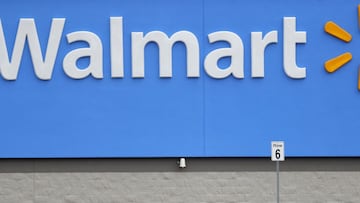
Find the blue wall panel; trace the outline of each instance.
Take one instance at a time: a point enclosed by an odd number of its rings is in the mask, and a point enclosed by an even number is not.
[[[17,80],[8,81],[0,77],[0,158],[17,157],[148,157],[269,156],[271,140],[285,140],[286,156],[360,156],[360,137],[358,132],[360,125],[360,93],[357,89],[358,60],[360,37],[357,8],[359,1],[323,0],[309,0],[299,1],[289,0],[271,1],[265,0],[247,1],[217,0],[197,1],[134,0],[128,1],[27,1],[16,0],[0,3],[0,16],[9,52],[12,54],[19,18],[35,18],[36,24],[43,53],[45,52],[52,18],[59,17],[67,19],[65,25],[52,77],[49,81],[38,80],[34,73],[28,46],[25,47]],[[131,32],[148,32],[158,30],[170,35],[181,30],[191,31],[198,38],[200,49],[200,78],[186,78],[186,47],[180,43],[175,44],[173,50],[173,78],[159,78],[159,68],[158,49],[155,43],[148,44],[145,51],[145,79],[131,78]],[[104,79],[90,77],[79,80],[70,79],[63,71],[62,64],[65,55],[76,48],[87,47],[86,43],[77,42],[72,44],[67,43],[66,34],[82,30],[94,32],[101,38],[103,45]],[[244,45],[244,65],[245,77],[239,80],[231,76],[224,79],[215,79],[205,74],[203,61],[207,54],[215,49],[229,47],[227,43],[221,42],[210,44],[207,35],[217,31],[231,31],[240,36]],[[296,17],[297,31],[307,31],[307,43],[297,45],[297,65],[307,67],[307,78],[297,80],[287,77],[283,69],[283,17]],[[112,79],[110,69],[110,16],[122,16],[124,24],[124,79]],[[267,32],[278,30],[278,43],[269,45],[265,52],[265,78],[251,78],[251,32]],[[345,51],[352,52],[353,60],[333,74],[328,74],[323,67],[325,61]],[[323,27],[328,20],[336,22],[353,35],[351,43],[345,43],[325,33]],[[219,66],[226,67],[230,62],[229,57],[219,61]],[[89,61],[85,58],[78,61],[79,66],[86,67]]]

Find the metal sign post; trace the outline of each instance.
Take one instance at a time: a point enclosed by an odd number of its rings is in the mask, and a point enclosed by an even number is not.
[[[280,173],[280,161],[284,161],[285,159],[284,146],[284,142],[282,141],[274,141],[272,142],[271,143],[271,150],[272,148],[271,160],[276,162],[277,183],[277,203],[281,202],[280,201],[280,179],[279,175],[280,177],[279,171]]]
[[[277,203],[281,202],[280,201],[279,186],[279,181],[280,183],[279,176],[279,161],[276,161],[276,165],[277,179]]]

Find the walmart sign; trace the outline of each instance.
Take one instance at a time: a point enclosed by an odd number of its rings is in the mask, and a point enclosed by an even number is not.
[[[344,2],[340,0],[270,1],[192,1],[123,1],[31,2],[17,0],[1,4],[0,11],[0,130],[0,158],[63,157],[200,157],[269,156],[268,145],[273,140],[284,140],[287,144],[287,156],[360,156],[358,129],[360,122],[360,74],[356,57],[360,53],[359,48],[358,26],[360,2]]]
[[[34,19],[20,19],[15,41],[11,63],[9,59],[4,34],[1,27],[0,34],[1,46],[0,65],[2,76],[8,80],[16,80],[18,74],[20,61],[21,60],[25,42],[27,39],[36,76],[40,79],[45,80],[51,80],[54,64],[59,48],[59,44],[66,19],[53,19],[52,22],[45,57],[42,57],[42,55]],[[132,75],[135,78],[139,77],[144,78],[144,50],[146,45],[150,42],[156,42],[159,48],[160,68],[160,77],[172,77],[172,48],[175,42],[183,42],[186,48],[187,57],[187,77],[200,77],[199,44],[197,37],[192,33],[188,31],[179,31],[173,34],[170,38],[162,31],[152,31],[144,36],[143,32],[131,32],[132,39],[131,43]],[[68,43],[73,43],[79,41],[83,41],[89,44],[89,48],[79,48],[68,53],[63,60],[63,68],[65,73],[70,77],[76,79],[82,79],[91,75],[95,78],[103,78],[103,47],[101,39],[94,33],[87,31],[77,31],[66,35]],[[205,69],[209,76],[220,79],[225,78],[231,75],[237,78],[244,78],[244,49],[242,40],[237,34],[227,31],[219,31],[208,34],[209,43],[215,43],[221,41],[231,44],[229,48],[220,48],[209,53],[206,58],[204,64]],[[301,70],[295,65],[296,51],[296,43],[302,43],[306,42],[306,33],[296,32],[295,18],[284,18],[284,69],[288,76],[292,78],[306,78],[305,69]],[[111,77],[116,78],[124,76],[123,53],[123,21],[122,17],[112,17],[110,20],[110,44],[111,66]],[[251,44],[252,56],[252,77],[264,77],[264,51],[267,45],[278,42],[278,31],[271,31],[262,38],[262,32],[252,32]],[[219,68],[217,62],[224,57],[231,57],[231,64],[225,69]],[[89,64],[87,68],[82,69],[77,66],[77,61],[83,57],[89,57]]]

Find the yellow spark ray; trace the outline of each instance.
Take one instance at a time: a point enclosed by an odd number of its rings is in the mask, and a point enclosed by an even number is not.
[[[358,89],[360,92],[360,68],[359,66],[358,73]]]
[[[331,21],[328,21],[325,25],[325,27],[324,28],[327,33],[337,38],[346,42],[350,42],[352,38],[352,35],[335,23]]]
[[[360,3],[358,6],[358,23],[360,29]]]
[[[352,57],[352,54],[348,52],[345,53],[340,55],[329,60],[325,62],[325,70],[330,73],[332,73],[334,72],[350,61],[351,61]]]

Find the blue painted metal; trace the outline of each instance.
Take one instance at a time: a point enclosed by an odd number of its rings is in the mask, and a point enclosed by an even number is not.
[[[58,55],[51,81],[42,81],[36,78],[27,45],[24,52],[17,81],[0,80],[0,158],[113,157],[245,157],[270,156],[269,143],[273,140],[284,140],[286,145],[286,156],[360,156],[360,93],[356,88],[360,37],[357,19],[357,1],[327,0],[280,0],[276,1],[260,0],[253,1],[213,0],[200,1],[196,0],[171,1],[159,0],[148,1],[144,0],[115,1],[105,0],[81,1],[30,1],[14,0],[0,3],[0,15],[10,54],[13,48],[19,18],[35,18],[43,53],[46,48],[51,19],[55,17],[65,17],[66,21]],[[147,32],[156,30],[163,31],[169,35],[181,30],[188,30],[197,36],[200,44],[201,78],[186,78],[185,47],[178,43],[173,50],[173,78],[159,78],[157,45],[149,44],[146,49],[145,79],[132,79],[131,74],[131,32]],[[70,50],[88,45],[81,43],[68,44],[65,34],[81,30],[94,32],[102,39],[104,51],[104,79],[100,80],[91,77],[81,80],[73,80],[66,76],[62,68],[62,60]],[[245,50],[245,79],[229,78],[218,80],[208,77],[203,68],[203,61],[207,53],[217,48],[229,46],[224,43],[208,44],[207,34],[217,31],[233,31],[242,38]],[[307,67],[307,79],[295,80],[287,77],[282,69],[283,51],[283,20],[284,16],[297,18],[297,31],[307,31],[307,43],[297,45],[297,65]],[[123,79],[110,79],[109,16],[122,16],[124,23],[124,49],[125,75]],[[250,33],[256,31],[266,33],[273,30],[279,30],[279,43],[268,46],[265,53],[265,78],[251,79]],[[354,35],[352,42],[347,44],[327,35],[323,30],[324,23],[332,19]],[[327,74],[322,66],[325,61],[345,51],[353,52],[353,60],[334,74]],[[218,63],[225,66],[230,62],[225,58]],[[88,61],[84,58],[78,64],[86,66]]]

